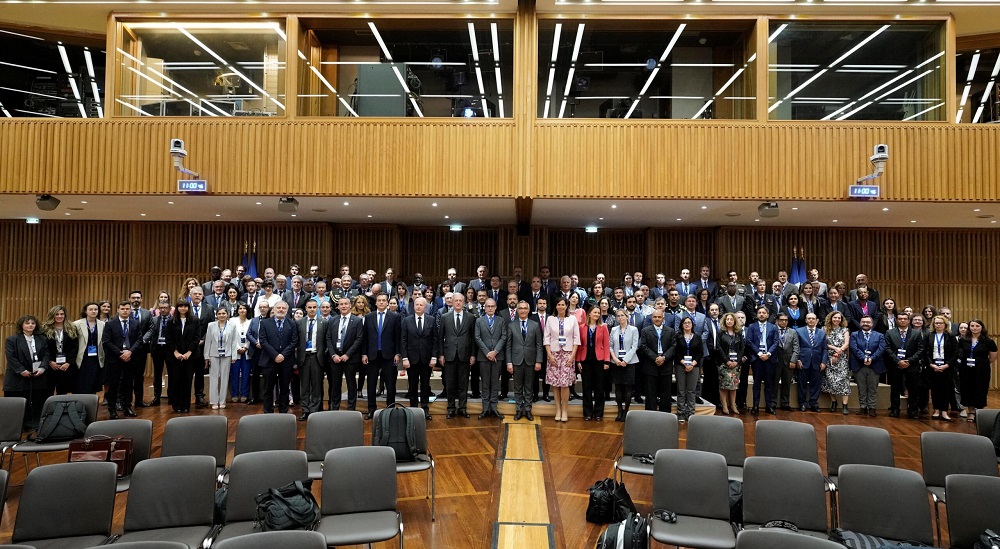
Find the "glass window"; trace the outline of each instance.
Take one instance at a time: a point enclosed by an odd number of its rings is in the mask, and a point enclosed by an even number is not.
[[[596,118],[749,119],[755,116],[755,97],[753,21],[726,20],[693,22],[614,20],[593,21],[543,20],[539,22],[539,75],[538,111],[541,118]]]
[[[302,116],[469,117],[503,118],[512,116],[512,101],[508,98],[513,85],[513,20],[463,19],[375,19],[303,19],[300,56],[298,114]]]
[[[230,22],[139,21],[121,24],[122,42],[116,53],[117,69],[117,96],[115,100],[115,114],[122,116],[211,116],[220,117],[285,115],[285,57],[286,41],[283,23],[275,21]]]
[[[942,22],[904,23],[770,21],[769,34],[769,117],[778,120],[869,120],[940,121],[946,114],[944,95],[944,35]]]
[[[961,95],[956,121],[958,123],[1000,123],[1000,85],[997,80],[1000,73],[1000,49],[988,49],[962,52],[958,52],[956,61],[957,89]]]
[[[97,118],[104,117],[102,105],[105,64],[104,39],[96,37],[92,40],[55,36],[23,30],[9,30],[0,28],[0,117]]]

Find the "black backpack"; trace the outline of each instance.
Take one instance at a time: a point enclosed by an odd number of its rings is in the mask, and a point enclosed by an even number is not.
[[[84,437],[86,430],[87,409],[82,402],[75,400],[57,401],[47,403],[42,413],[39,428],[34,441],[39,442],[62,442]]]
[[[629,513],[624,521],[608,526],[599,537],[595,549],[645,549],[649,548],[647,525],[647,518],[637,513]]]
[[[737,526],[743,526],[743,484],[741,481],[729,479],[729,486],[730,522]]]
[[[262,531],[274,531],[304,528],[310,530],[314,528],[321,518],[320,509],[315,498],[310,491],[312,480],[294,482],[277,489],[273,488],[254,497],[257,505],[255,524]]]
[[[373,445],[388,446],[394,450],[397,462],[411,462],[417,460],[419,456],[426,454],[426,449],[417,446],[414,428],[413,409],[405,407],[398,403],[394,403],[379,413],[378,419],[373,428]]]
[[[607,478],[597,482],[588,489],[590,495],[586,515],[586,520],[591,523],[608,524],[620,522],[626,519],[631,513],[635,513],[637,510],[623,482],[619,483],[614,478]]]

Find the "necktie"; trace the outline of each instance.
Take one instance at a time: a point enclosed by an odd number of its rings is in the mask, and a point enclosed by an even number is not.
[[[123,340],[123,345],[128,345],[128,324],[127,320],[122,320]]]
[[[526,321],[522,320],[521,322],[521,326],[522,338],[526,337],[527,330],[526,325]]]
[[[457,314],[455,318],[456,318],[456,329],[459,329],[461,325],[461,314]]]
[[[139,318],[139,311],[137,308],[133,313],[133,318],[136,320],[140,319]]]
[[[312,339],[313,330],[314,324],[314,319],[310,319],[309,322],[307,332],[307,338],[310,342]]]
[[[196,305],[194,307],[194,315],[195,317],[200,319],[200,306]]]
[[[282,320],[280,319],[278,320],[277,321],[277,329],[279,334],[279,336],[282,330]]]
[[[418,333],[422,333],[422,317],[418,317],[417,320],[417,329]]]
[[[514,320],[516,316],[516,309],[510,309],[510,320]]]
[[[349,323],[349,317],[342,316],[341,322],[340,335],[340,342],[341,346]]]
[[[382,329],[383,325],[383,320],[384,312],[379,312],[378,318],[377,329],[377,338],[378,336],[377,349],[380,351],[382,347],[381,342]]]
[[[809,332],[810,345],[811,347],[815,346],[815,343],[814,330],[810,329]]]

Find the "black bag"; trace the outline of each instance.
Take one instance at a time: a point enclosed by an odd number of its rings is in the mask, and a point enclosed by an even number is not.
[[[228,487],[224,485],[217,489],[215,496],[214,509],[213,524],[218,525],[226,525],[226,513],[228,497]]]
[[[996,456],[1000,457],[1000,413],[998,413],[995,418],[990,437],[994,447]]]
[[[649,547],[646,518],[638,513],[629,513],[625,520],[607,527],[598,538],[596,549],[645,549]]]
[[[399,403],[395,403],[379,413],[379,420],[373,427],[373,445],[388,446],[394,450],[397,462],[411,462],[417,460],[418,456],[426,454],[426,449],[417,447],[414,431],[413,418],[414,410],[403,406]]]
[[[1000,536],[994,531],[988,528],[984,533],[980,535],[980,541],[974,545],[974,549],[1000,549]]]
[[[630,513],[635,513],[637,510],[624,484],[615,481],[612,477],[599,481],[589,488],[590,495],[588,507],[586,513],[586,521],[594,523],[607,524],[624,521]]]
[[[39,428],[34,440],[36,442],[63,442],[81,438],[85,435],[87,414],[85,405],[81,402],[76,400],[58,401],[47,403],[42,413]]]
[[[919,542],[910,541],[900,542],[894,542],[880,537],[837,528],[832,530],[829,536],[829,539],[852,549],[874,549],[897,548],[930,547]]]
[[[300,528],[313,529],[320,518],[320,510],[316,500],[310,490],[312,480],[294,482],[277,489],[272,488],[254,497],[257,505],[255,527],[259,527],[261,531],[287,530]]]
[[[739,526],[743,526],[743,482],[736,480],[729,480],[729,493],[730,515],[730,522],[735,525]]]

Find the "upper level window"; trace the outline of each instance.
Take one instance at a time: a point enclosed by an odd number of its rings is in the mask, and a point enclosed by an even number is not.
[[[1000,49],[984,49],[959,52],[956,60],[957,90],[960,95],[956,123],[1000,123],[1000,53]]]

